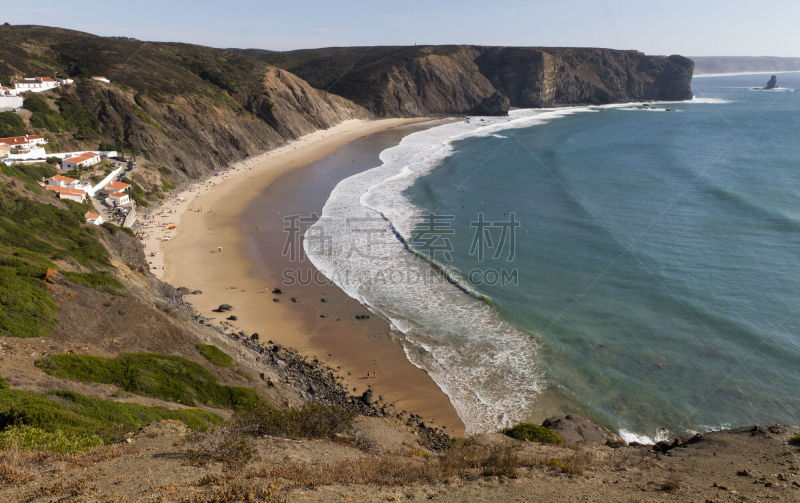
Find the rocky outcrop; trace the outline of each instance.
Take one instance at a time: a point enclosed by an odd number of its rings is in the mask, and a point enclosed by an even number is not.
[[[411,116],[449,114],[504,115],[510,107],[543,107],[657,100],[683,100],[692,98],[690,83],[694,62],[681,56],[648,56],[640,52],[603,49],[458,46],[427,46],[418,47],[333,48],[282,53],[248,50],[247,54],[287,69],[306,79],[316,86],[354,101],[380,116]]]
[[[680,56],[660,57],[648,56],[638,51],[618,51],[602,49],[590,49],[486,48],[476,61],[481,73],[486,76],[500,93],[509,97],[512,107],[545,107],[588,104],[603,104],[633,101],[666,100],[683,100],[692,98],[690,87],[693,66],[691,61]]]
[[[584,418],[571,415],[549,418],[544,421],[542,425],[562,436],[566,444],[583,443],[597,443],[607,445],[614,447],[625,445],[625,441],[618,435],[607,429]]]
[[[768,82],[766,84],[764,88],[765,90],[769,90],[773,89],[777,87],[777,79],[776,75],[772,75]]]

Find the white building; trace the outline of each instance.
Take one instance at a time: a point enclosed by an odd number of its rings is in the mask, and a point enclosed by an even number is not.
[[[127,205],[131,203],[130,197],[127,193],[121,192],[114,192],[109,195],[109,198],[115,206],[122,206]]]
[[[8,137],[0,138],[0,143],[5,144],[14,149],[30,149],[36,146],[44,146],[47,142],[43,137],[36,135],[24,135],[26,136]]]
[[[85,217],[87,222],[96,225],[101,225],[103,222],[102,216],[100,214],[93,212],[86,212]]]
[[[50,185],[46,185],[45,189],[55,192],[60,199],[66,199],[71,200],[77,202],[83,202],[86,197],[86,193],[84,190],[68,187],[56,186]]]
[[[103,76],[92,76],[91,79],[92,80],[98,81],[106,83],[110,83],[110,80],[107,78]]]
[[[9,111],[15,111],[20,110],[23,106],[24,102],[22,98],[18,96],[4,95],[0,94],[0,112]]]
[[[111,192],[125,192],[131,190],[131,185],[126,183],[114,180],[107,183],[102,189]]]
[[[10,148],[8,145],[4,144],[0,144],[0,158],[7,158],[10,153]]]
[[[14,97],[18,95],[18,91],[15,87],[11,86],[4,86],[0,83],[0,96],[5,96]]]
[[[61,163],[62,168],[67,169],[71,169],[77,167],[84,167],[93,165],[99,163],[101,159],[100,155],[94,152],[87,152],[76,156],[64,158]]]
[[[42,92],[59,87],[60,82],[50,77],[32,77],[30,78],[26,78],[13,81],[13,84],[18,93],[27,91],[36,92]]]
[[[80,188],[81,182],[78,180],[60,175],[56,175],[47,179],[47,185],[50,186],[55,187]]]

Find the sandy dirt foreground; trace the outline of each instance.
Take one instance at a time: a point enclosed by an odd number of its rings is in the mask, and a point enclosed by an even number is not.
[[[262,344],[269,340],[291,347],[336,369],[354,393],[361,393],[368,386],[387,403],[393,403],[397,409],[419,414],[428,422],[444,427],[452,434],[463,434],[463,425],[446,396],[424,372],[408,362],[399,344],[391,339],[387,323],[374,317],[366,324],[354,319],[354,315],[369,312],[335,287],[327,287],[324,292],[305,290],[303,301],[312,296],[324,295],[331,318],[322,325],[317,312],[307,301],[301,310],[288,299],[301,293],[285,290],[277,303],[271,291],[280,284],[267,278],[278,275],[284,257],[275,257],[273,274],[263,274],[264,265],[269,266],[270,258],[259,257],[258,272],[246,248],[247,241],[240,218],[249,205],[279,178],[327,156],[348,143],[373,133],[422,120],[418,119],[386,119],[371,121],[351,120],[327,130],[315,132],[273,151],[235,164],[204,181],[173,194],[144,216],[144,251],[153,274],[174,286],[203,292],[185,297],[199,313],[218,323],[233,314],[237,319],[231,325],[249,334],[258,333]],[[227,313],[213,312],[223,302],[235,308]],[[275,240],[284,240],[283,235],[276,235]]]

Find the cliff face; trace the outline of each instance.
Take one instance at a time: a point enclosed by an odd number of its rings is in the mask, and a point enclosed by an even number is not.
[[[603,49],[453,46],[430,46],[426,47],[402,47],[338,48],[293,51],[285,53],[249,50],[247,54],[287,69],[308,80],[314,85],[352,100],[380,116],[468,113],[490,115],[506,113],[509,107],[541,107],[651,100],[681,100],[691,98],[690,82],[693,69],[692,60],[678,56],[648,56],[640,52]]]
[[[185,44],[144,42],[132,39],[103,37],[57,28],[0,25],[0,83],[25,75],[54,75],[73,78],[76,83],[44,94],[56,113],[62,114],[68,125],[47,130],[28,127],[29,131],[47,136],[55,150],[112,149],[137,153],[136,181],[157,193],[163,184],[173,185],[316,130],[355,118],[464,114],[505,115],[510,107],[543,107],[648,100],[677,100],[690,98],[691,61],[680,56],[654,57],[637,52],[600,49],[492,47],[470,46],[356,47],[277,52],[254,50],[224,50]],[[89,80],[91,75],[105,75],[111,84]]]
[[[582,104],[604,104],[631,101],[664,100],[683,100],[691,98],[690,83],[693,65],[691,61],[680,56],[662,57],[647,56],[639,52],[592,49],[487,48],[475,61],[482,74],[486,76],[500,93],[509,97],[512,107],[547,107]]]

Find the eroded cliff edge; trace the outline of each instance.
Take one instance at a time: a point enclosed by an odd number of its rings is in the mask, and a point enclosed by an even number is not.
[[[480,46],[421,46],[417,47],[361,47],[317,49],[283,52],[248,50],[244,53],[293,72],[316,87],[352,100],[379,116],[408,116],[455,113],[503,115],[511,107],[546,107],[658,100],[683,100],[692,98],[690,83],[695,63],[682,56],[649,56],[637,51],[585,48],[488,47]]]

